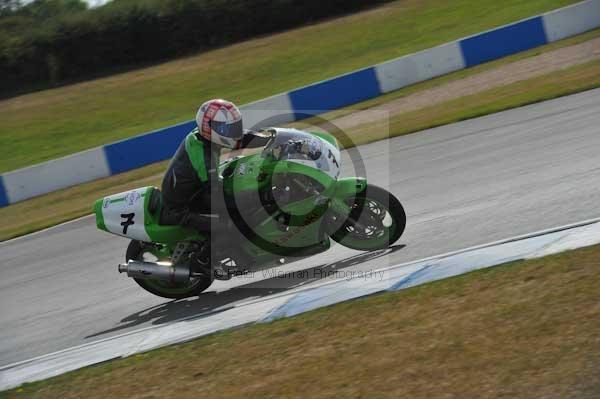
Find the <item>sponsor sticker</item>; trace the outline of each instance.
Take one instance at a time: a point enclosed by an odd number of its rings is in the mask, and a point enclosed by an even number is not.
[[[133,191],[129,193],[128,193],[126,197],[126,203],[129,205],[127,206],[132,206],[134,205],[140,200],[141,196],[137,191]]]
[[[247,165],[243,163],[241,165],[240,163],[237,169],[237,174],[240,175],[245,175],[247,170]]]

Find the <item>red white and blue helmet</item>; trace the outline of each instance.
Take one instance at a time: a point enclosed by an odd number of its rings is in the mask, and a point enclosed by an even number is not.
[[[202,104],[197,113],[196,120],[200,134],[206,139],[211,141],[216,144],[228,148],[235,148],[243,135],[243,128],[241,112],[236,105],[231,102],[221,99],[213,99]]]

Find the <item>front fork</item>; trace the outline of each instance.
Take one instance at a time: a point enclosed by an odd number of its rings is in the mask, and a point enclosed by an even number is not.
[[[341,227],[343,223],[349,220],[352,215],[353,208],[352,204],[347,203],[347,198],[357,198],[366,195],[367,182],[365,178],[352,177],[338,180],[336,183],[335,190],[329,203],[329,210],[332,217],[333,221],[330,231],[332,233]]]
[[[366,194],[367,182],[365,178],[354,177],[339,179],[336,183],[335,190],[331,199],[330,206],[334,212],[348,216],[352,208],[352,207],[345,202],[349,198],[355,198]]]

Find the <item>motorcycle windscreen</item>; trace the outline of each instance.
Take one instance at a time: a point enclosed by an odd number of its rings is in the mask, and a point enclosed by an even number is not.
[[[340,172],[340,166],[341,158],[340,151],[330,143],[318,137],[302,131],[290,129],[278,130],[275,138],[266,147],[263,154],[272,156],[277,161],[284,160],[299,163],[312,168],[317,169],[325,173],[334,179],[338,179]]]

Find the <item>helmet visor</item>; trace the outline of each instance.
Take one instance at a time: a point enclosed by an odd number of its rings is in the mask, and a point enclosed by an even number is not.
[[[224,137],[233,139],[238,140],[243,137],[243,131],[242,120],[237,121],[232,123],[213,121],[211,123],[211,127],[213,131]]]

